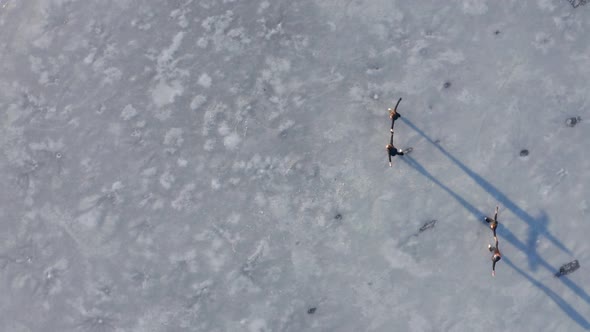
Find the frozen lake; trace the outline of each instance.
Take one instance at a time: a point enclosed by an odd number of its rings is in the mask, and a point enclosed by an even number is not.
[[[505,1],[219,0],[0,0],[0,237],[0,331],[482,331],[590,331],[590,243],[590,153],[590,5],[572,6],[568,0]],[[410,154],[394,157],[390,169],[385,148],[390,136],[388,111],[402,97],[394,138],[396,148],[414,147]],[[498,236],[502,257],[492,278],[489,245],[494,240],[485,219],[499,206]],[[581,268],[565,276],[555,277],[561,266],[577,259]]]

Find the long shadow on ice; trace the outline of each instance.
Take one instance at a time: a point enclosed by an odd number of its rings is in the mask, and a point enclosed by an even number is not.
[[[526,273],[515,265],[508,257],[504,256],[502,259],[503,262],[529,281],[534,285],[545,293],[549,297],[569,316],[584,329],[589,330],[590,328],[590,323],[577,311],[562,298],[557,294],[542,283],[538,281]]]
[[[559,248],[565,252],[571,255],[570,251],[548,231],[546,227],[549,222],[547,215],[543,212],[539,218],[535,219],[519,207],[504,194],[487,181],[466,166],[438,144],[406,118],[402,116],[401,120],[413,129],[434,146],[461,169],[485,190],[502,204],[512,211],[517,216],[528,224],[530,229],[528,235],[527,243],[522,242],[508,229],[500,222],[497,231],[498,235],[503,238],[525,254],[530,266],[534,269],[538,264],[553,274],[556,269],[540,256],[535,249],[536,240],[539,235],[543,235]],[[431,174],[420,164],[408,155],[401,158],[403,160],[448,193],[459,202],[462,206],[473,214],[475,218],[487,227],[487,225],[483,219],[484,213],[476,208],[459,195],[442,183]],[[590,304],[590,295],[583,289],[567,278],[559,278],[559,280],[574,292],[587,303]]]
[[[508,258],[504,256],[501,262],[506,262],[508,266],[512,268],[551,298],[560,308],[582,327],[586,329],[590,329],[590,324],[572,307],[559,296],[545,285],[531,277],[513,264]],[[487,224],[483,219],[484,214],[478,209],[461,196],[437,179],[420,164],[414,159],[408,155],[400,158],[406,163],[438,186],[450,195],[475,217],[482,224],[487,228]],[[529,260],[535,261],[552,273],[554,272],[554,268],[546,261],[535,252],[528,252],[528,246],[517,238],[509,229],[500,224],[497,230],[498,235],[526,254]],[[590,305],[590,296],[580,287],[566,277],[563,277],[559,280],[568,287]]]
[[[511,200],[503,193],[493,185],[469,168],[438,144],[415,125],[411,121],[404,117],[400,119],[440,151],[444,155],[463,171],[482,188],[498,201],[502,205],[508,209],[529,226],[529,240],[527,241],[529,256],[529,265],[535,271],[537,263],[536,259],[536,240],[539,235],[546,237],[554,245],[569,255],[573,254],[566,247],[547,230],[548,219],[544,211],[539,218],[534,218]]]

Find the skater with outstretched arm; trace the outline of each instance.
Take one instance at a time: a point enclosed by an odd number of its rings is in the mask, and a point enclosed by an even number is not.
[[[400,103],[402,99],[403,98],[399,98],[399,99],[394,108],[395,109],[388,108],[390,119],[392,120],[390,132],[393,133],[394,125],[395,120],[402,116],[397,112],[397,108]]]
[[[494,218],[492,219],[488,217],[485,217],[485,221],[489,224],[490,228],[492,229],[494,238],[496,237],[496,229],[498,225],[498,220],[497,222],[498,216],[498,206],[496,206]]]
[[[390,167],[392,167],[392,157],[398,155],[404,155],[404,153],[402,149],[397,149],[393,144],[393,131],[391,131],[390,142],[387,146],[386,144],[386,148],[388,152],[389,164]]]
[[[489,252],[493,252],[492,257],[492,276],[496,277],[495,276],[495,266],[497,262],[501,260],[501,254],[498,247],[498,240],[496,236],[494,236],[495,243],[495,247],[490,244],[488,246]]]
[[[394,126],[395,120],[397,120],[401,115],[397,112],[397,108],[403,98],[399,98],[399,99],[394,108],[395,109],[388,108],[389,114],[390,119],[392,120],[391,124],[390,133],[390,141],[388,145],[386,145],[386,149],[388,153],[389,165],[392,168],[392,157],[398,155],[402,156],[406,153],[410,153],[413,149],[411,147],[404,150],[402,149],[397,149],[393,144]]]

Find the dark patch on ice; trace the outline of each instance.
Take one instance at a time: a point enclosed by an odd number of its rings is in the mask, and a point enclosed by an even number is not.
[[[418,233],[421,233],[429,229],[430,229],[434,228],[437,221],[438,220],[431,220],[427,222],[420,227]]]
[[[588,0],[568,0],[568,1],[572,6],[574,8],[578,8],[576,7],[582,6],[588,3]]]
[[[582,120],[580,116],[576,116],[578,117],[574,117],[568,118],[565,122],[566,126],[570,127],[574,127],[576,124]]]
[[[526,149],[522,149],[519,154],[521,157],[525,157],[529,155],[529,150]]]
[[[428,49],[426,48],[422,48],[419,50],[419,54],[423,56],[426,56],[428,53]]]
[[[452,83],[450,81],[446,81],[443,85],[443,88],[447,89],[451,87]]]
[[[110,295],[112,291],[112,289],[108,286],[103,286],[99,288],[99,291],[105,295],[107,296],[111,296]]]
[[[494,33],[495,35],[499,35],[501,33],[500,30],[495,30]]]
[[[343,219],[342,218],[342,215],[339,213],[337,213],[334,217],[334,219],[339,220]]]
[[[296,241],[295,244],[296,245],[298,246],[300,243],[300,241]]]
[[[368,65],[368,70],[371,71],[379,71],[381,68],[382,67],[378,64],[376,63],[372,63]]]
[[[559,277],[572,273],[577,270],[580,266],[578,260],[574,260],[561,266],[559,270],[560,271],[555,274],[556,277]]]
[[[312,307],[308,309],[307,312],[309,314],[314,314],[316,312],[317,308],[316,307]]]

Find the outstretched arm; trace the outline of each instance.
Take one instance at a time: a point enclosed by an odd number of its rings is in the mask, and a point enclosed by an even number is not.
[[[401,97],[396,104],[396,105],[393,111],[390,108],[390,116],[392,120],[391,127],[390,131],[393,133],[394,125],[395,120],[398,115],[397,110],[397,108],[400,103],[402,99]]]
[[[496,220],[497,222],[498,218],[498,207],[497,205],[495,211],[494,220]]]
[[[398,113],[397,112],[397,108],[400,103],[402,99],[403,98],[399,98],[398,103],[397,101],[396,105],[394,109],[394,112]]]

